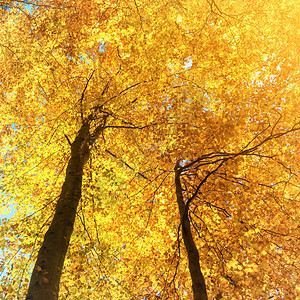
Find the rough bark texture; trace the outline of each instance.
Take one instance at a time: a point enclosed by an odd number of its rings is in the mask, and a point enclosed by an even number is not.
[[[182,230],[182,234],[184,242],[185,247],[187,251],[189,264],[189,270],[191,275],[194,300],[208,300],[207,294],[204,277],[201,271],[199,260],[199,255],[198,250],[194,242],[190,226],[190,222],[189,220],[185,202],[184,202],[182,186],[181,186],[179,165],[175,166],[175,178],[176,194],[181,220]]]
[[[69,244],[70,238],[72,233],[78,204],[81,197],[83,170],[85,164],[89,158],[89,147],[91,143],[90,126],[90,120],[85,120],[82,125],[74,141],[71,145],[71,156],[68,163],[65,179],[60,196],[58,200],[53,220],[49,228],[44,237],[43,245],[39,251],[35,266],[31,278],[26,300],[54,300],[58,299],[59,285],[61,275],[65,257]],[[104,128],[99,126],[98,132],[94,132],[93,141],[95,137]]]

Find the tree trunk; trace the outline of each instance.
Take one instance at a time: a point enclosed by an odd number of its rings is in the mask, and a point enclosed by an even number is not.
[[[180,179],[180,170],[178,165],[176,165],[175,170],[175,178],[176,194],[180,215],[182,228],[182,232],[184,243],[188,256],[189,266],[189,270],[191,275],[194,300],[208,300],[205,282],[203,275],[201,271],[199,260],[199,255],[198,250],[194,242],[190,226],[190,222],[188,217],[188,213],[186,207],[183,196],[183,192]]]
[[[84,166],[89,158],[90,126],[90,121],[86,119],[83,123],[74,141],[71,145],[71,156],[68,163],[65,179],[56,207],[54,217],[50,226],[44,237],[43,244],[39,251],[35,266],[31,278],[26,300],[54,300],[58,299],[59,285],[61,275],[65,257],[69,244],[70,238],[72,233],[78,204],[81,197],[82,179]]]

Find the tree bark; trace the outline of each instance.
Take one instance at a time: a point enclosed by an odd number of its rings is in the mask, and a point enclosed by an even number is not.
[[[91,143],[90,126],[90,120],[85,120],[82,125],[74,141],[71,145],[71,156],[69,160],[66,172],[65,179],[56,207],[54,216],[50,226],[44,237],[44,240],[39,252],[31,278],[26,300],[54,300],[58,299],[59,289],[59,284],[65,257],[67,251],[75,220],[76,212],[81,195],[83,171],[85,164],[89,158],[90,152],[89,148]],[[99,135],[100,129],[103,130],[103,127],[99,127],[97,134]]]
[[[175,176],[176,196],[180,214],[182,230],[182,234],[184,243],[188,256],[189,266],[189,270],[191,275],[192,283],[193,294],[194,300],[208,300],[205,282],[203,275],[201,271],[199,260],[199,255],[198,250],[194,242],[190,226],[190,222],[188,216],[187,208],[184,200],[180,177],[180,168],[178,163],[175,168]]]

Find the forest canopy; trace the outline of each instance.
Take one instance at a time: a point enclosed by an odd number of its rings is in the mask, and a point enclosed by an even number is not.
[[[300,110],[299,87],[300,37],[299,29],[300,7],[297,1],[167,0],[46,0],[42,1],[0,1],[0,161],[0,237],[0,294],[2,299],[230,299],[295,299],[300,296],[300,243],[299,166]],[[14,217],[4,218],[11,209]]]

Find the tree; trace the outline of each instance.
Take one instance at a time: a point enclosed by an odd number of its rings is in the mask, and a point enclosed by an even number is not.
[[[225,198],[229,188],[228,182],[234,186],[230,188],[231,191],[237,189],[239,198],[241,194],[241,189],[243,195],[247,195],[251,185],[257,185],[258,175],[254,180],[248,175],[250,172],[237,171],[240,167],[238,162],[232,172],[232,167],[229,162],[236,160],[240,160],[244,161],[244,157],[252,156],[260,159],[275,160],[275,162],[288,170],[290,176],[292,171],[279,160],[275,159],[277,155],[273,153],[268,153],[260,151],[264,144],[299,130],[299,124],[286,131],[275,133],[277,122],[271,129],[269,125],[240,151],[236,153],[216,152],[205,154],[195,160],[181,166],[179,160],[175,167],[175,177],[176,195],[179,209],[184,243],[188,254],[189,268],[191,274],[194,299],[205,300],[207,298],[204,280],[199,263],[199,255],[197,247],[195,244],[191,228],[192,224],[200,239],[207,241],[206,237],[208,231],[206,218],[207,214],[202,217],[203,204],[212,209],[214,208],[222,214],[223,218],[219,217],[217,231],[224,233],[230,226],[228,223],[223,230],[220,220],[229,219],[231,224],[234,212],[238,211],[238,219],[234,222],[242,224],[246,230],[246,241],[243,241],[243,236],[240,234],[238,246],[242,246],[245,242],[252,253],[261,252],[265,256],[267,247],[265,233],[272,237],[279,235],[287,229],[277,225],[272,219],[272,230],[266,229],[266,220],[260,220],[261,211],[261,207],[257,208],[257,203],[250,209],[243,210],[246,217],[242,219],[239,205],[233,203],[239,203],[238,199],[230,200]],[[261,262],[257,259],[260,253],[256,253],[256,259],[255,263],[249,263],[251,255],[247,255],[247,265],[236,258],[232,261],[227,263],[228,268],[237,267],[240,271],[242,265],[247,266],[246,272],[251,274],[256,273],[257,264],[266,262],[263,258]],[[215,189],[219,185],[217,195],[223,193],[223,199],[213,199],[203,196],[208,192],[201,187],[214,175],[218,175],[213,184]],[[220,260],[224,265],[224,257],[232,245],[222,245],[221,242],[216,242],[218,234],[211,235],[216,252],[221,256]],[[288,185],[291,183],[285,180],[279,181],[273,181],[270,185],[266,184],[267,180],[263,176],[264,180],[262,184],[258,182],[258,186],[263,186],[273,192],[272,197],[277,198],[277,192],[275,186]],[[249,242],[249,237],[254,235],[259,232],[260,237],[265,239],[257,249],[253,247],[251,238]],[[261,139],[261,135],[266,132],[270,128],[270,134],[263,139]],[[249,198],[257,199],[257,194],[252,191]],[[188,177],[184,180],[185,188],[182,188],[181,177]],[[260,194],[266,204],[266,197],[262,191]],[[230,277],[229,278],[235,287],[238,284]],[[258,139],[260,140],[255,146],[249,146]],[[254,223],[251,219],[252,215],[257,215]],[[243,249],[243,256],[245,254],[247,247]],[[184,194],[189,196],[185,201]],[[222,291],[218,294],[222,299]],[[230,167],[224,167],[228,162]],[[203,167],[206,168],[204,175],[203,173]],[[197,198],[197,204],[193,203]],[[288,206],[292,210],[292,204]],[[228,232],[225,236],[231,236]],[[206,169],[211,167],[214,167],[210,170]],[[209,189],[208,194],[212,193]],[[272,216],[269,212],[268,217]],[[201,228],[204,232],[200,233]],[[231,257],[235,257],[230,253]],[[246,164],[251,166],[251,163]],[[194,184],[198,181],[197,185]]]
[[[66,1],[40,1],[13,6],[1,19],[1,141],[3,166],[1,180],[3,210],[15,205],[16,213],[11,220],[2,220],[1,227],[3,255],[6,259],[2,263],[3,299],[22,298],[27,292],[30,274],[36,260],[27,299],[57,299],[58,285],[61,299],[168,299],[192,298],[188,263],[193,264],[193,259],[200,263],[195,273],[191,270],[194,299],[206,299],[206,288],[209,297],[233,299],[266,297],[294,299],[299,278],[299,268],[298,183],[299,124],[298,75],[299,42],[296,24],[299,9],[274,0],[267,3],[255,1],[250,4],[232,1],[172,1]],[[36,287],[49,287],[47,294],[37,294]],[[56,251],[49,255],[43,258],[45,246]],[[67,233],[54,228],[64,222]],[[55,237],[52,246],[47,245],[50,236]],[[197,297],[197,281],[203,296]],[[57,241],[62,241],[64,245],[57,247]],[[186,256],[181,237],[187,250]]]

